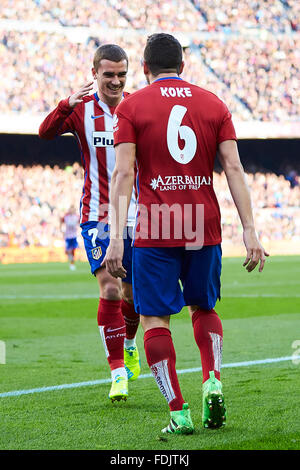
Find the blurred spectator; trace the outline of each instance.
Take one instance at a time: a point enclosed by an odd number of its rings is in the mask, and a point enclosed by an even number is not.
[[[290,168],[285,176],[286,180],[289,181],[291,188],[294,188],[295,186],[299,186],[299,176],[295,170]]]

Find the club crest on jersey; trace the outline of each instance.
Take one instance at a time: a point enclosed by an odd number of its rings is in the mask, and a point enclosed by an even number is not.
[[[95,247],[97,248],[93,248],[91,251],[93,259],[98,260],[99,260],[102,254],[102,250],[101,247]]]
[[[93,134],[93,143],[94,147],[111,147],[114,145],[113,132],[111,131],[94,131]]]

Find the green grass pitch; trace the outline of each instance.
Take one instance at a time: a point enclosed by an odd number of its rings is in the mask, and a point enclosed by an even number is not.
[[[169,436],[163,441],[159,439],[160,431],[169,421],[168,407],[149,371],[144,355],[142,330],[138,331],[138,341],[144,377],[130,384],[128,401],[111,404],[107,398],[110,385],[108,381],[110,375],[97,326],[98,285],[95,279],[90,275],[87,263],[78,263],[76,272],[70,272],[67,263],[5,265],[0,266],[0,339],[6,346],[6,364],[0,364],[0,449],[67,449],[150,450],[292,449],[300,449],[299,391],[300,387],[300,361],[295,358],[300,352],[300,256],[269,257],[263,273],[245,271],[240,258],[224,258],[222,277],[222,300],[215,306],[223,321],[224,338],[222,379],[228,412],[227,426],[218,430],[209,430],[201,428],[201,371],[187,370],[201,367],[199,353],[194,341],[190,320],[185,309],[172,318],[171,325],[177,357],[177,367],[184,398],[190,405],[196,430],[192,436]],[[9,396],[3,393],[99,380],[105,383]],[[263,362],[271,358],[286,358],[275,363]]]

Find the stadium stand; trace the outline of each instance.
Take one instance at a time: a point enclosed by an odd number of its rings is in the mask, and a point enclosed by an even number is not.
[[[162,2],[146,0],[136,3],[117,0],[108,0],[100,5],[93,0],[76,1],[40,0],[13,1],[5,0],[0,4],[0,14],[3,19],[0,24],[0,65],[7,73],[1,76],[1,112],[45,113],[62,97],[69,93],[71,85],[75,90],[86,78],[86,65],[90,60],[96,47],[102,42],[116,41],[129,52],[130,64],[128,90],[133,91],[145,85],[139,61],[142,54],[142,37],[151,32],[162,30],[184,34],[184,41],[189,59],[184,74],[185,78],[200,86],[210,89],[227,102],[236,121],[296,121],[299,114],[299,88],[298,83],[299,71],[299,7],[297,2],[287,1],[254,1],[250,2],[233,0],[211,0],[207,2],[189,1],[166,1]]]
[[[273,37],[265,40],[261,38],[246,38],[243,43],[243,49],[241,57],[241,43],[239,38],[226,38],[222,40],[205,41],[199,44],[203,60],[213,71],[229,88],[232,94],[242,101],[250,111],[252,119],[264,121],[289,121],[298,120],[300,112],[299,63],[300,37],[284,37],[280,39]]]
[[[256,28],[265,29],[274,33],[287,33],[293,30],[297,30],[299,26],[299,3],[295,1],[266,0],[262,1],[236,0],[210,0],[203,2],[199,0],[192,0],[192,2],[205,19],[208,31],[238,32],[245,29],[251,29]]]
[[[146,85],[140,64],[145,37],[153,32],[163,31],[175,34],[184,46],[184,58],[186,65],[182,77],[213,92],[225,101],[233,115],[239,137],[282,137],[281,133],[290,138],[299,137],[300,93],[299,81],[300,71],[299,55],[300,37],[299,33],[300,3],[295,0],[210,0],[203,2],[196,0],[141,0],[137,2],[126,2],[122,0],[105,0],[101,2],[94,0],[2,0],[0,4],[0,69],[6,73],[0,73],[0,132],[22,132],[37,133],[38,125],[59,100],[68,96],[90,77],[89,69],[95,49],[101,43],[116,42],[127,51],[130,63],[126,89],[132,92]],[[78,164],[65,168],[38,165],[31,168],[1,164],[0,169],[0,192],[3,199],[0,208],[0,247],[63,246],[59,225],[59,218],[72,201],[79,201],[82,184],[81,168]],[[257,171],[248,171],[247,176],[252,192],[259,235],[262,240],[282,240],[300,242],[300,209],[299,168],[292,167],[275,174],[262,168]],[[241,227],[231,201],[223,173],[215,173],[216,190],[223,214],[222,224],[224,239],[236,244],[241,238]]]

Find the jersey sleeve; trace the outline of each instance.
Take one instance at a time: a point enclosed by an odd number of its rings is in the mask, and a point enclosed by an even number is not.
[[[124,104],[122,102],[116,109],[113,120],[114,145],[117,145],[121,143],[136,143],[136,133],[133,120],[130,115],[130,113],[126,107],[120,105]]]
[[[39,136],[43,139],[50,140],[58,136],[68,132],[73,132],[74,128],[72,116],[73,110],[69,105],[69,98],[61,100],[56,108],[50,113],[48,115],[41,124],[39,128]]]
[[[232,116],[227,107],[223,102],[222,104],[222,110],[221,121],[218,133],[218,144],[219,144],[224,141],[229,140],[237,140],[235,129],[232,120]]]

